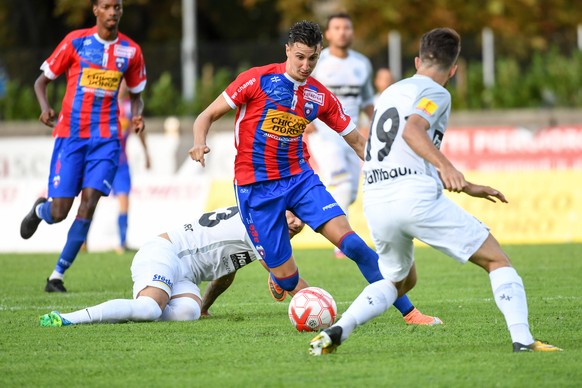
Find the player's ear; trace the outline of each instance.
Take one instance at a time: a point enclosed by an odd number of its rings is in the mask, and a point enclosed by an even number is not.
[[[456,64],[454,65],[453,65],[449,72],[449,79],[453,77],[455,75],[458,68],[458,65]]]

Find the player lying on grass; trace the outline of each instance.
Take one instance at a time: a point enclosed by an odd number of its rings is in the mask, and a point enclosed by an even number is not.
[[[121,299],[111,300],[95,306],[64,314],[54,311],[40,317],[40,326],[61,326],[86,323],[168,320],[196,320],[202,315],[209,315],[208,310],[215,300],[221,294],[232,284],[237,270],[260,258],[248,240],[247,234],[238,214],[237,206],[204,213],[196,222],[187,224],[159,236],[147,243],[136,253],[131,267],[134,299]],[[305,224],[291,212],[287,212],[287,221],[290,238],[299,233]],[[201,300],[198,285],[203,281],[210,281]],[[295,291],[309,286],[301,277]]]
[[[40,317],[40,326],[64,326],[74,324],[109,322],[114,323],[133,321],[154,321],[158,320],[175,321],[197,320],[202,315],[208,315],[208,308],[220,294],[230,286],[237,270],[256,260],[260,257],[254,250],[239,216],[237,206],[206,212],[195,223],[187,223],[178,228],[162,234],[147,243],[136,253],[131,267],[134,299],[116,299],[70,313],[62,314],[55,311]],[[304,224],[289,211],[288,218],[289,234],[293,236],[301,231]],[[199,284],[204,281],[211,281],[206,291],[204,301],[201,300]],[[297,286],[303,288],[308,286],[301,278]]]

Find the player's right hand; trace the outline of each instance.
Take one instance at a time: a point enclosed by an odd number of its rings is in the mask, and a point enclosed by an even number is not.
[[[56,122],[56,115],[54,110],[53,109],[50,109],[43,111],[39,117],[39,121],[40,121],[44,124],[52,128],[55,126]]]
[[[205,168],[205,159],[204,155],[210,152],[210,148],[205,144],[201,145],[194,144],[194,145],[189,151],[189,153],[192,159],[196,162],[200,162],[203,168],[204,166]]]

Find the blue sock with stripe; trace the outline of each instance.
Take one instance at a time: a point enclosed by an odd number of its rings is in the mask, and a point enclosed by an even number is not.
[[[72,265],[82,245],[86,240],[91,222],[91,219],[83,219],[77,217],[70,228],[67,236],[67,240],[60,257],[55,267],[55,271],[56,271],[62,274]]]
[[[366,244],[356,233],[352,231],[343,236],[340,241],[339,247],[343,253],[357,264],[361,272],[370,284],[383,279],[379,269],[377,253]]]

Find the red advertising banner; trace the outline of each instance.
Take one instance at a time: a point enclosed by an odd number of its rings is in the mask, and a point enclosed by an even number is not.
[[[452,128],[448,129],[444,137],[441,150],[455,165],[460,170],[498,171],[551,170],[582,169],[582,125],[578,126],[565,126],[544,128],[537,131],[516,127],[480,127]]]

